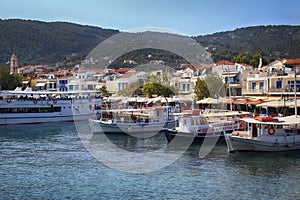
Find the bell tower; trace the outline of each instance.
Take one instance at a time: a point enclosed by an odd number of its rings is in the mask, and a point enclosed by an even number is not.
[[[14,54],[12,54],[10,61],[10,74],[17,74],[18,72],[18,59],[16,55]]]

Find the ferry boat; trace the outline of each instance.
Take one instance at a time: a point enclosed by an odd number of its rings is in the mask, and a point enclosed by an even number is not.
[[[153,135],[160,131],[164,127],[175,127],[175,120],[171,113],[171,107],[165,106],[167,107],[152,107],[146,108],[120,109],[102,110],[101,113],[99,112],[96,119],[91,119],[89,120],[91,128],[93,133],[97,133],[101,132],[106,133],[116,133],[135,134],[135,136],[139,136],[143,135],[148,138],[150,132]]]
[[[72,93],[63,92],[54,92],[46,91],[40,92],[42,91],[1,91],[0,96],[0,125],[15,124],[40,123],[46,122],[69,121],[73,121],[86,120],[92,117],[97,111],[97,109],[101,103],[101,99],[90,96],[85,93],[83,93],[87,96],[81,95],[82,93],[73,93],[72,92],[73,97],[68,96]]]
[[[162,132],[164,132],[168,141],[171,142],[175,137],[178,138],[177,141],[183,140],[188,138],[194,143],[201,144],[205,139],[218,142],[219,143],[225,142],[224,133],[228,133],[239,129],[239,125],[240,125],[239,121],[241,113],[233,111],[221,111],[208,114],[201,114],[197,115],[190,113],[186,113],[182,115],[178,116],[178,124],[175,128],[171,129],[163,129]]]
[[[226,134],[225,137],[229,152],[242,151],[269,151],[273,152],[281,151],[296,150],[300,149],[300,116],[294,115],[293,116],[281,117],[265,117],[243,118],[242,120],[244,124],[244,130],[240,131],[235,131],[230,134]]]

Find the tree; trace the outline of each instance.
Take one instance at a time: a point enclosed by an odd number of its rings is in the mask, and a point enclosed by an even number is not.
[[[267,58],[263,56],[260,54],[255,54],[249,62],[249,64],[253,66],[254,67],[258,67],[260,58],[262,58],[262,64],[263,66],[268,64]]]
[[[158,83],[153,83],[151,82],[144,85],[142,90],[146,95],[148,98],[152,98],[154,95],[168,97],[172,95],[174,95],[174,93],[170,88]]]
[[[22,85],[22,79],[20,75],[14,74],[10,74],[9,68],[6,66],[0,66],[0,82],[1,90],[12,90],[16,88],[17,87],[21,87]]]
[[[206,76],[204,80],[206,84],[209,91],[210,96],[215,98],[219,96],[225,96],[225,90],[224,83],[221,77],[219,76],[215,73],[211,73]]]
[[[249,64],[249,60],[248,56],[244,55],[246,54],[239,53],[238,55],[233,58],[233,62],[238,63],[244,63]]]
[[[161,81],[163,85],[168,86],[170,85],[169,78],[168,77],[168,73],[167,72],[163,72],[162,74]]]
[[[101,95],[105,97],[108,97],[110,95],[106,87],[106,86],[103,85],[102,87],[98,89]]]
[[[161,81],[162,81],[160,76],[156,75],[151,75],[149,78],[149,82],[154,83],[161,83]]]
[[[205,81],[206,80],[203,80],[199,78],[198,77],[196,84],[194,92],[195,92],[196,96],[196,100],[201,100],[210,96],[209,94],[209,90]]]

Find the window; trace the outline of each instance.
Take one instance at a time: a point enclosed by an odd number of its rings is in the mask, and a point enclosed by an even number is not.
[[[264,86],[264,82],[260,82],[259,85],[259,89],[262,90]]]
[[[256,82],[252,82],[252,89],[256,89]]]
[[[156,111],[156,116],[159,117],[160,116],[160,112],[158,111]]]
[[[276,87],[277,89],[282,88],[282,81],[280,80],[278,81],[276,81]]]

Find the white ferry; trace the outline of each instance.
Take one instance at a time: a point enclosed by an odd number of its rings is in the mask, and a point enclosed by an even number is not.
[[[96,114],[98,108],[101,104],[101,98],[97,98],[91,95],[93,92],[75,93],[66,92],[34,91],[0,91],[0,125],[13,124],[40,123],[46,122],[67,121],[75,121],[86,120],[92,117]]]

